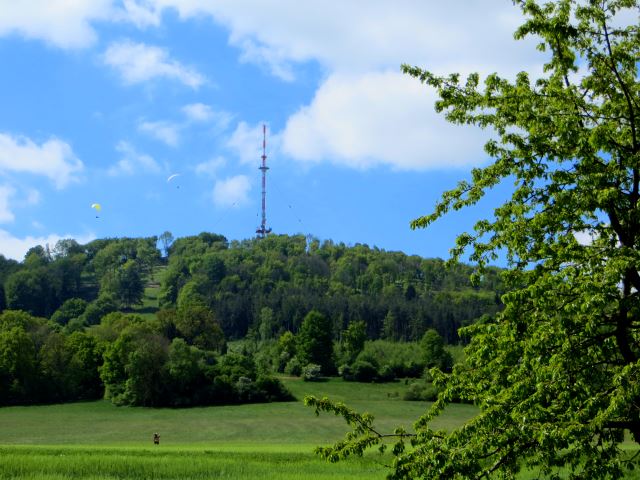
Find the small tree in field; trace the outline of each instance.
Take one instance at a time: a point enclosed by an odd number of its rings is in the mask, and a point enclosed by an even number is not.
[[[390,478],[461,479],[514,478],[521,468],[533,469],[537,478],[605,479],[622,477],[626,469],[636,467],[639,458],[621,451],[622,430],[628,430],[635,441],[640,442],[640,147],[640,84],[637,72],[640,55],[639,0],[515,0],[527,19],[515,34],[518,39],[533,34],[549,57],[544,77],[536,80],[521,72],[513,82],[492,74],[481,83],[478,75],[440,77],[416,67],[403,66],[404,71],[437,91],[440,98],[435,107],[454,123],[491,127],[498,137],[484,147],[495,160],[489,167],[473,170],[471,180],[444,194],[433,213],[413,221],[412,228],[424,228],[448,212],[476,203],[486,191],[502,181],[515,182],[511,198],[494,211],[494,218],[478,221],[474,232],[461,234],[453,251],[455,259],[468,248],[480,269],[503,251],[510,265],[505,278],[509,292],[502,297],[506,308],[494,318],[464,329],[470,338],[465,364],[456,366],[451,376],[432,371],[436,383],[444,389],[435,404],[415,425],[415,433],[398,432]],[[343,415],[356,430],[346,441],[319,451],[333,461],[384,441],[373,427],[370,417],[357,414],[340,404],[309,398],[308,404]],[[448,432],[434,430],[430,423],[454,397],[473,401],[479,408],[479,414],[462,427]],[[578,242],[577,237],[590,237],[588,242]]]
[[[443,338],[433,329],[428,329],[424,334],[420,342],[420,347],[424,362],[428,369],[429,368],[436,367],[443,371],[449,370],[453,364],[453,360],[450,353],[445,350]]]
[[[322,373],[326,375],[332,373],[335,369],[333,354],[333,343],[332,324],[331,320],[324,315],[313,310],[306,315],[304,319],[297,337],[297,355],[303,365],[312,364],[320,365]]]

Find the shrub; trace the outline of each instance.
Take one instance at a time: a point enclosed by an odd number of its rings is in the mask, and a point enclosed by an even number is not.
[[[302,373],[302,366],[298,358],[294,356],[286,365],[284,369],[284,373],[291,376],[300,376]]]
[[[376,380],[378,376],[378,372],[376,366],[372,363],[365,360],[356,360],[351,366],[353,374],[353,378],[357,381],[362,382],[371,382]]]
[[[321,378],[321,366],[317,364],[309,363],[304,368],[302,373],[302,377],[304,381],[319,381]]]
[[[264,397],[264,401],[280,401],[295,400],[295,398],[280,381],[276,378],[264,376],[260,376],[255,382],[257,389],[261,392]]]
[[[424,383],[416,382],[410,384],[408,388],[403,397],[404,400],[413,401],[435,401],[440,390],[430,383]]]

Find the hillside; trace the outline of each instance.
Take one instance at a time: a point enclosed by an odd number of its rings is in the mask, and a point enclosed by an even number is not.
[[[463,264],[448,266],[440,259],[427,259],[359,244],[350,246],[303,236],[271,235],[262,240],[228,241],[223,235],[206,233],[177,239],[164,238],[165,256],[161,256],[157,237],[100,239],[81,246],[72,240],[62,240],[50,251],[48,246],[32,248],[21,263],[0,258],[0,308],[24,310],[34,315],[53,319],[63,325],[85,326],[99,323],[101,317],[111,311],[138,312],[151,319],[159,309],[175,309],[190,303],[202,303],[212,310],[226,337],[234,340],[249,335],[259,338],[271,338],[285,331],[297,332],[305,315],[314,309],[333,319],[335,332],[339,332],[355,321],[365,321],[368,339],[419,340],[426,329],[433,328],[449,343],[458,343],[457,328],[500,309],[501,286],[498,268],[489,269],[476,286],[470,283],[471,267]]]

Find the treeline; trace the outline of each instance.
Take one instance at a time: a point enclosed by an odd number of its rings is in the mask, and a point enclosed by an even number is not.
[[[40,246],[30,249],[22,263],[0,258],[0,405],[67,401],[105,396],[119,405],[177,406],[266,401],[288,398],[288,393],[271,374],[282,372],[312,380],[325,375],[339,374],[347,381],[387,381],[397,378],[422,376],[426,368],[436,366],[447,371],[452,363],[443,346],[459,342],[458,328],[500,309],[500,270],[488,269],[474,285],[470,280],[472,268],[462,264],[448,266],[440,259],[429,259],[357,245],[350,247],[299,235],[229,242],[221,235],[206,233],[174,240],[168,231],[159,237],[102,239],[81,245],[71,239],[61,240],[53,248]],[[140,309],[146,284],[159,291],[159,306]],[[227,353],[227,341],[243,339],[241,350]]]
[[[208,233],[172,240],[170,232],[160,236],[165,255],[157,248],[159,237],[102,239],[81,245],[70,239],[59,241],[52,250],[41,246],[31,248],[22,263],[0,257],[0,309],[22,310],[37,316],[53,319],[62,325],[71,323],[77,327],[95,324],[108,312],[130,308],[142,302],[145,282],[154,266],[167,264],[160,286],[161,308],[179,309],[190,304],[199,304],[212,310],[227,339],[237,339],[252,336],[262,339],[275,338],[286,331],[297,332],[309,311],[315,310],[330,318],[335,332],[342,332],[352,322],[365,321],[367,338],[406,341],[418,341],[427,329],[434,328],[450,345],[459,342],[458,329],[485,314],[494,314],[500,307],[501,287],[499,269],[489,268],[474,286],[470,280],[472,267],[462,264],[447,266],[441,259],[427,259],[360,245],[348,246],[301,236],[272,235],[267,238],[228,242],[224,236]]]
[[[501,283],[498,269],[489,268],[475,286],[470,283],[472,268],[461,263],[448,267],[443,260],[408,256],[400,252],[389,252],[364,245],[348,246],[301,236],[270,235],[266,238],[227,243],[225,236],[203,233],[197,236],[178,239],[168,249],[168,267],[161,286],[161,302],[164,308],[178,308],[182,305],[195,302],[206,305],[213,310],[228,338],[243,338],[248,335],[264,340],[275,337],[287,331],[297,333],[305,316],[314,309],[332,320],[334,332],[340,332],[356,321],[365,321],[367,338],[406,341],[419,341],[426,330],[433,328],[449,343],[458,343],[458,328],[470,323],[484,314],[494,314],[500,307]]]
[[[160,324],[154,320],[146,320],[138,315],[115,312],[104,315],[99,323],[85,329],[69,332],[56,323],[21,311],[5,310],[0,316],[0,405],[23,405],[107,398],[117,405],[160,406],[175,407],[289,400],[291,395],[278,380],[259,370],[252,358],[241,353],[226,353],[226,346],[220,330],[216,350],[199,348],[183,337],[181,331],[176,330],[173,338],[166,337]]]

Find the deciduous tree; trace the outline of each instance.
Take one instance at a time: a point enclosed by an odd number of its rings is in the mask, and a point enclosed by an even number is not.
[[[473,170],[471,178],[445,194],[433,213],[413,221],[413,228],[424,228],[449,211],[475,204],[487,190],[504,181],[514,184],[512,197],[494,211],[494,217],[478,221],[473,232],[461,234],[453,251],[454,259],[467,250],[481,268],[503,251],[509,265],[504,310],[495,317],[465,329],[471,339],[465,364],[456,367],[451,376],[432,372],[444,390],[433,407],[415,425],[416,433],[409,436],[398,430],[391,478],[466,479],[513,478],[521,468],[534,469],[539,478],[619,478],[638,461],[621,450],[622,429],[627,429],[636,442],[640,442],[640,240],[640,83],[638,77],[640,36],[638,0],[516,0],[526,19],[515,37],[535,36],[548,57],[543,76],[537,80],[522,72],[512,81],[494,74],[481,81],[479,75],[441,77],[416,67],[404,66],[404,71],[437,91],[440,98],[435,107],[451,122],[490,128],[496,135],[484,148],[495,159],[490,166]],[[318,409],[340,413],[354,426],[356,436],[320,452],[334,460],[383,441],[368,417],[360,416],[343,406],[322,400],[308,399]],[[448,432],[436,431],[430,423],[454,397],[468,399],[479,405],[479,414],[462,428]]]
[[[297,354],[303,365],[311,363],[320,365],[323,374],[331,374],[335,369],[333,354],[333,343],[332,324],[331,320],[319,312],[313,310],[305,316],[297,338]]]

